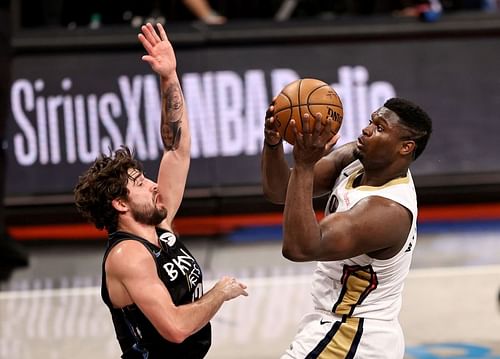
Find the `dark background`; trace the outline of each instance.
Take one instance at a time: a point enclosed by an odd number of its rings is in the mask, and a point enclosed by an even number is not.
[[[394,86],[397,96],[408,98],[423,106],[434,120],[434,132],[428,148],[412,168],[416,178],[425,177],[444,187],[451,185],[444,177],[454,176],[457,181],[472,174],[500,173],[500,164],[497,151],[500,120],[497,110],[500,106],[500,69],[497,58],[489,54],[500,54],[500,42],[495,38],[471,38],[407,39],[392,41],[383,39],[360,41],[352,43],[332,43],[324,41],[310,44],[305,41],[291,44],[230,46],[203,49],[195,48],[177,50],[181,78],[183,73],[214,71],[234,71],[243,77],[244,70],[261,69],[268,75],[274,67],[290,68],[302,77],[315,76],[329,83],[338,82],[337,69],[342,66],[364,66],[370,74],[368,84],[378,81],[386,81]],[[150,74],[149,69],[139,60],[141,53],[132,51],[116,54],[85,52],[78,54],[23,55],[14,58],[13,79],[26,79],[32,82],[40,78],[46,81],[45,94],[60,93],[59,80],[69,76],[72,80],[75,93],[91,93],[98,96],[111,91],[117,91],[116,80],[120,75]],[[88,167],[87,163],[36,164],[26,167],[18,164],[12,151],[8,151],[7,197],[40,196],[70,193],[79,174]],[[256,195],[260,193],[259,155],[223,157],[193,159],[187,189],[208,189],[222,187],[254,186]],[[7,128],[8,148],[13,148],[13,134],[21,131],[10,116]],[[115,121],[125,134],[127,118],[125,113]],[[159,161],[144,161],[149,173],[154,173]],[[368,112],[360,125],[362,127],[368,120]],[[267,90],[267,104],[271,99],[271,91]],[[62,155],[64,159],[64,141],[61,141]],[[276,54],[280,54],[280,61],[275,61]],[[265,106],[260,112],[265,113]],[[59,125],[62,132],[63,123]]]
[[[229,18],[228,24],[219,27],[202,25],[185,11],[165,11],[172,19],[168,26],[169,34],[178,54],[180,73],[216,70],[230,70],[240,73],[249,69],[291,68],[302,76],[314,76],[335,83],[339,66],[365,66],[370,74],[369,82],[388,81],[394,85],[398,96],[407,97],[422,105],[434,118],[435,132],[425,154],[415,163],[414,171],[420,203],[425,204],[485,202],[499,201],[500,163],[497,154],[497,134],[500,129],[498,109],[500,102],[500,75],[497,60],[500,53],[500,22],[498,14],[481,11],[478,1],[444,1],[445,11],[439,22],[427,23],[417,18],[394,17],[391,12],[399,7],[390,2],[376,2],[373,8],[363,9],[347,4],[337,7],[331,2],[301,2],[288,21],[278,22],[273,19],[281,1],[267,2],[222,1],[213,3],[214,7]],[[126,4],[106,3],[103,14],[111,11],[115,16],[103,16],[102,26],[96,30],[88,29],[86,19],[78,20],[76,29],[68,30],[65,0],[38,2],[25,0],[12,3],[12,80],[45,78],[48,87],[60,81],[56,76],[70,74],[75,87],[98,93],[110,88],[117,75],[125,71],[130,75],[152,73],[137,60],[142,51],[136,39],[137,29],[132,28],[121,16]],[[260,187],[259,156],[240,156],[235,158],[194,159],[185,200],[179,215],[273,212],[281,209],[263,200]],[[12,159],[13,153],[9,151],[6,184],[7,220],[9,224],[30,223],[59,223],[81,221],[73,209],[71,190],[78,175],[87,165],[77,163],[70,165],[21,167]],[[6,142],[11,146],[12,134],[18,130],[8,115]],[[84,10],[70,6],[70,13],[87,14],[93,11],[89,2]],[[145,165],[154,169],[157,164],[152,162]],[[36,8],[38,16],[30,15]]]

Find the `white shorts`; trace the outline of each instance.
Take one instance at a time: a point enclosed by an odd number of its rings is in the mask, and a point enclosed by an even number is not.
[[[397,320],[387,321],[357,318],[345,318],[327,313],[316,312],[307,315],[300,321],[298,332],[289,348],[280,359],[334,359],[352,359],[401,359],[404,355],[405,346],[402,330]]]

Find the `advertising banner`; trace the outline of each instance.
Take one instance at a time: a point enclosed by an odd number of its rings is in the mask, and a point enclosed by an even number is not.
[[[260,159],[265,111],[272,98],[287,84],[298,78],[313,77],[329,83],[339,93],[344,105],[344,121],[341,131],[341,144],[356,139],[362,128],[368,124],[371,112],[393,96],[408,98],[423,107],[433,118],[434,132],[426,152],[414,164],[413,171],[416,176],[500,172],[497,135],[500,131],[500,68],[496,54],[500,54],[500,43],[497,39],[466,38],[462,39],[411,40],[343,43],[304,43],[281,45],[234,46],[207,48],[182,48],[177,51],[178,71],[187,104],[192,134],[192,162],[187,189],[205,189],[210,193],[221,193],[230,188],[260,188]],[[14,59],[7,134],[4,146],[7,150],[7,197],[46,196],[71,193],[78,177],[101,152],[107,153],[123,144],[134,148],[137,158],[144,162],[147,174],[155,179],[162,150],[159,132],[160,102],[158,78],[141,58],[142,52],[103,52],[31,54],[21,55]]]

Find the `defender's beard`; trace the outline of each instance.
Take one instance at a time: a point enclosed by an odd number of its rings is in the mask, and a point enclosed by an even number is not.
[[[135,220],[140,223],[143,224],[155,226],[159,225],[167,216],[167,210],[163,207],[159,208],[153,205],[149,206],[137,206],[133,205],[135,206],[131,206],[131,213],[134,219]]]

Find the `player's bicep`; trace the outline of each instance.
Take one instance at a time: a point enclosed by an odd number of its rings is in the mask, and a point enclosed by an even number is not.
[[[168,290],[158,276],[157,269],[151,254],[142,244],[130,241],[126,246],[123,246],[121,253],[111,258],[114,274],[126,290],[132,302],[138,306],[141,311],[149,320],[160,333],[169,333],[175,326],[175,306],[169,293]]]
[[[350,258],[362,254],[366,254],[399,245],[408,235],[411,225],[411,216],[407,210],[397,203],[387,199],[375,196],[364,199],[347,211],[332,214],[324,218],[321,223],[322,237],[322,248],[320,252],[323,260],[334,260]]]

